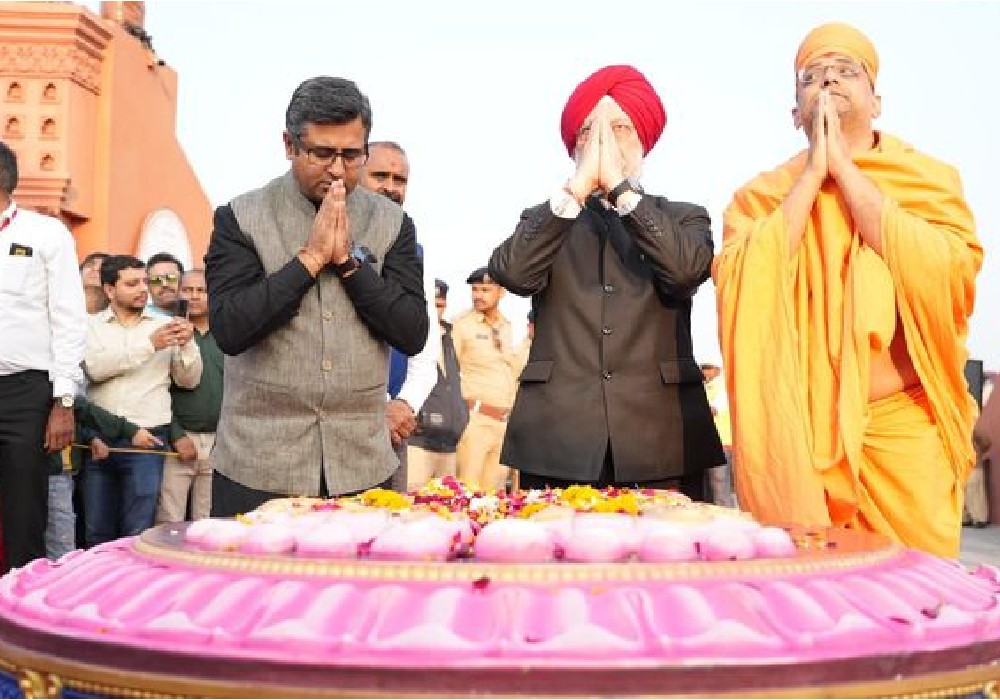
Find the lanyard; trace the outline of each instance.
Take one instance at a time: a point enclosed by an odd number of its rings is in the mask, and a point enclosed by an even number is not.
[[[8,217],[4,218],[2,222],[0,222],[0,233],[7,228],[9,224],[13,221],[17,214],[19,209],[15,208]]]

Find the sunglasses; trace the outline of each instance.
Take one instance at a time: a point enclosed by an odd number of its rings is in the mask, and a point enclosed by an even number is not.
[[[159,286],[167,284],[173,285],[179,282],[179,275],[170,273],[152,277],[150,277],[148,281],[151,286]]]

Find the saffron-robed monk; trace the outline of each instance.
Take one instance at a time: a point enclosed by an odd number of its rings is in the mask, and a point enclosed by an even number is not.
[[[895,540],[945,557],[958,555],[964,483],[974,462],[971,434],[976,408],[964,381],[968,324],[983,254],[956,170],[873,126],[882,104],[875,89],[880,61],[872,42],[856,28],[832,23],[812,30],[796,54],[794,125],[806,133],[809,148],[739,189],[725,214],[724,245],[712,268],[718,295],[719,325],[733,426],[734,461],[739,502],[761,520],[849,526],[882,533]]]

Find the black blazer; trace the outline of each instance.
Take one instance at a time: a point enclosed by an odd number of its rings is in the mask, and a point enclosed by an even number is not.
[[[493,251],[488,270],[501,285],[519,296],[531,296],[535,317],[535,334],[506,432],[501,462],[529,473],[569,480],[597,482],[610,441],[617,484],[667,479],[726,463],[705,392],[702,373],[694,358],[690,326],[691,299],[699,285],[709,277],[713,251],[709,215],[699,206],[645,194],[634,211],[623,218],[592,197],[575,221],[554,216],[548,201],[525,211],[513,235]]]

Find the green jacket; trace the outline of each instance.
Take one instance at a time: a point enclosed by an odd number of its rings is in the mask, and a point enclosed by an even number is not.
[[[210,330],[203,335],[196,329],[194,333],[194,339],[201,355],[203,369],[199,385],[193,389],[186,389],[173,383],[170,388],[172,403],[172,421],[170,427],[169,440],[172,445],[188,432],[212,433],[216,432],[222,403],[224,356]]]
[[[93,438],[99,437],[104,441],[133,438],[138,430],[139,426],[118,415],[109,412],[81,396],[77,396],[74,405],[75,426],[73,444],[60,452],[49,454],[49,475],[56,475],[62,472],[77,474],[82,466],[85,451],[89,454],[89,449],[72,445],[84,445],[88,448]]]

